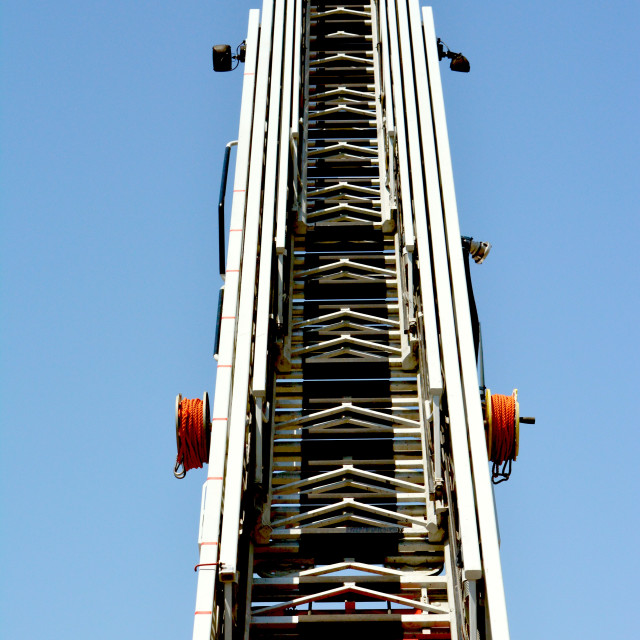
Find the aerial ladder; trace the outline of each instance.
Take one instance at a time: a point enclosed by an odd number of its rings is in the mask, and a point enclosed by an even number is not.
[[[202,495],[193,640],[402,639],[507,640],[509,636],[492,482],[517,453],[491,454],[492,443],[500,432],[517,449],[518,407],[515,396],[499,398],[508,417],[491,410],[491,397],[478,375],[478,329],[468,270],[470,256],[481,262],[489,247],[460,234],[439,66],[443,56],[469,70],[465,57],[446,50],[435,33],[432,11],[415,0],[264,0],[262,11],[250,11],[247,36],[234,57],[228,47],[214,47],[214,68],[228,70],[234,58],[244,74],[240,122],[236,155],[233,190],[216,349],[217,373],[214,402],[176,399],[177,475],[209,462]],[[185,450],[198,445],[195,463]]]

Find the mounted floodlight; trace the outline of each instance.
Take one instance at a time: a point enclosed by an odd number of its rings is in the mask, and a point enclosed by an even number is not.
[[[470,64],[467,58],[460,53],[452,52],[445,43],[444,44],[439,37],[437,41],[439,61],[445,58],[451,59],[450,68],[451,70],[459,72],[470,72]]]
[[[471,239],[470,243],[469,252],[471,256],[477,264],[481,264],[486,258],[488,256],[491,249],[491,244],[488,242],[478,241]]]
[[[488,242],[474,240],[472,237],[462,236],[462,247],[474,260],[477,264],[481,264],[487,257],[491,249],[491,244]]]
[[[237,67],[239,63],[243,63],[245,61],[246,51],[246,45],[244,41],[236,48],[236,55],[231,54],[231,45],[215,45],[212,52],[213,58],[213,68],[215,72],[224,72],[231,71]],[[232,67],[232,60],[237,60],[236,65]]]
[[[232,70],[232,64],[231,45],[217,45],[213,47],[213,68],[215,72],[226,72]]]

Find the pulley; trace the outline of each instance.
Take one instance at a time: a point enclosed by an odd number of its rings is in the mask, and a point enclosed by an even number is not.
[[[175,415],[177,456],[174,471],[175,477],[180,479],[185,477],[188,470],[195,468],[200,468],[209,461],[209,452],[211,433],[211,422],[208,392],[204,392],[203,399],[183,399],[181,394],[176,395]]]

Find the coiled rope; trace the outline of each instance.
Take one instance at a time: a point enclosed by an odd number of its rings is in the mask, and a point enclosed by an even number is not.
[[[487,425],[487,430],[486,434],[488,455],[489,459],[492,463],[492,482],[497,484],[506,480],[511,476],[512,462],[517,459],[519,444],[519,405],[517,401],[517,389],[511,396],[496,394],[492,394],[487,388],[485,397],[486,403],[485,414]]]
[[[178,452],[174,469],[174,475],[178,478],[184,478],[188,470],[199,468],[209,461],[210,425],[208,396],[205,392],[203,400],[197,399],[184,399],[179,394],[176,399],[176,435]]]

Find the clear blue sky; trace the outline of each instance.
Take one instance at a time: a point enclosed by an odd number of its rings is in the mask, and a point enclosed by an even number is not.
[[[224,143],[237,135],[241,75],[212,73],[209,47],[220,42],[239,43],[245,35],[248,10],[259,2],[79,0],[2,1],[2,371],[2,637],[28,640],[147,638],[173,640],[190,636],[196,584],[197,529],[203,473],[191,472],[183,482],[173,479],[175,394],[197,397],[216,385],[212,351],[218,286],[216,204]],[[472,61],[470,75],[443,73],[462,232],[494,243],[490,258],[472,271],[484,333],[487,383],[497,393],[519,387],[522,411],[537,417],[536,427],[525,427],[512,481],[497,487],[507,600],[513,639],[636,637],[639,509],[638,328],[639,177],[640,7],[637,1],[433,2],[438,35]]]

